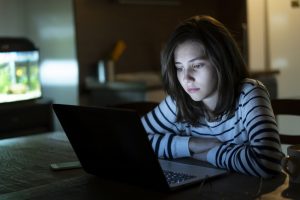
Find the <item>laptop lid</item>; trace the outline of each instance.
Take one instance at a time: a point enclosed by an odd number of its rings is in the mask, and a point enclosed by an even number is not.
[[[53,104],[53,108],[73,148],[84,170],[89,173],[105,179],[116,180],[142,186],[155,188],[161,190],[171,190],[183,185],[174,184],[174,188],[168,184],[162,169],[162,165],[165,168],[172,168],[178,170],[186,168],[185,173],[192,173],[190,169],[193,169],[198,175],[199,179],[187,181],[188,185],[195,181],[200,181],[208,177],[212,177],[226,173],[226,171],[217,169],[197,166],[184,166],[184,164],[177,166],[175,162],[163,161],[159,161],[155,155],[139,117],[135,111],[104,107],[92,107],[68,105],[57,104]]]

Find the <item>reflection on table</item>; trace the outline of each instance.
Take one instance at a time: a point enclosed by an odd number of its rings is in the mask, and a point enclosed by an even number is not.
[[[80,199],[122,199],[126,198],[135,199],[203,199],[253,199],[257,198],[268,199],[291,199],[300,198],[300,185],[294,185],[289,183],[288,176],[283,173],[276,177],[269,179],[264,179],[244,175],[236,173],[230,173],[224,176],[216,178],[212,180],[208,180],[198,185],[172,193],[163,193],[131,185],[124,184],[102,179],[85,173],[82,169],[78,169],[61,171],[52,171],[49,167],[51,163],[72,161],[76,161],[77,159],[66,137],[63,132],[52,132],[50,133],[40,134],[0,140],[0,199],[28,199],[32,200],[49,199],[53,200]],[[178,162],[191,162],[197,165],[198,161],[187,159],[179,159]]]

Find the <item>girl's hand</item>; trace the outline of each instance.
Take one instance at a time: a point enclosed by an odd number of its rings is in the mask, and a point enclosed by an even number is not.
[[[206,152],[212,148],[216,146],[219,146],[221,143],[218,139],[214,138],[207,138],[191,137],[189,141],[189,150],[194,154]]]
[[[212,148],[216,146],[219,146],[221,143],[218,139],[214,138],[205,138],[191,137],[189,141],[189,148],[192,153],[192,157],[199,160],[206,161],[207,161],[207,152]]]
[[[192,157],[192,158],[203,161],[207,162],[207,150],[206,152],[198,153],[193,154]]]

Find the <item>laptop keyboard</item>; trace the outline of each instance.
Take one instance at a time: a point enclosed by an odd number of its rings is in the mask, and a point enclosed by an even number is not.
[[[196,176],[189,175],[187,174],[181,173],[165,170],[163,171],[168,183],[168,184],[172,184],[179,183],[186,180],[196,177]]]

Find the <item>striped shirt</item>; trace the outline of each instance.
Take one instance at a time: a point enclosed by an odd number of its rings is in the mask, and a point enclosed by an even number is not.
[[[176,123],[176,103],[169,95],[154,109],[141,119],[153,148],[158,157],[167,158],[174,158],[187,157],[191,156],[188,144],[190,137],[216,137],[222,144],[213,148],[208,151],[207,156],[208,162],[218,167],[250,175],[265,177],[269,177],[278,173],[281,169],[280,162],[282,157],[281,146],[277,126],[267,90],[261,82],[251,79],[246,79],[243,83],[239,98],[236,106],[235,115],[228,117],[225,114],[219,121],[210,122],[205,119],[201,119],[201,126],[195,127],[185,123]]]

